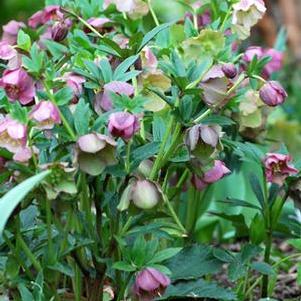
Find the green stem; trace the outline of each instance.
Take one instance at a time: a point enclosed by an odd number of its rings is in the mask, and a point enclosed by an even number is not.
[[[132,140],[131,140],[126,143],[126,154],[125,163],[125,167],[127,174],[129,174],[131,169],[130,159],[131,151]]]
[[[185,169],[185,170],[181,176],[175,188],[176,191],[174,193],[171,197],[170,199],[172,200],[178,193],[181,188],[182,190],[182,187],[187,178],[189,174],[189,170],[187,169]]]
[[[174,126],[174,122],[175,120],[174,115],[172,115],[169,122],[167,129],[164,136],[159,150],[158,155],[155,161],[149,177],[150,180],[152,180],[156,179],[159,171],[161,167],[161,162],[164,156],[165,150],[168,140],[171,135]]]
[[[233,86],[227,91],[226,96],[232,95],[231,94],[232,92],[236,90],[245,79],[245,74],[241,74],[240,76]]]
[[[156,15],[155,11],[153,9],[151,2],[151,0],[148,0],[148,4],[150,12],[154,21],[157,27],[158,26],[160,25],[160,24]]]
[[[182,224],[170,202],[167,196],[163,193],[163,199],[165,204],[166,204],[169,211],[172,217],[179,228],[183,233],[183,237],[185,237],[187,236],[187,232],[185,228]]]
[[[47,84],[45,80],[44,82],[44,86],[49,99],[56,105],[59,111],[60,117],[62,121],[64,126],[69,134],[73,141],[76,141],[76,135],[75,133],[69,124],[67,120],[60,110],[58,105],[56,104],[56,100],[50,89]]]
[[[8,237],[4,231],[3,236],[3,238],[6,243],[11,251],[14,257],[19,264],[19,265],[23,267],[24,270],[26,275],[32,280],[34,279],[34,278],[31,272],[28,268],[26,264],[21,257],[19,253],[16,249],[14,245],[13,245]]]
[[[125,281],[124,281],[120,290],[120,293],[118,294],[117,301],[125,300],[125,296],[124,296],[128,285],[132,277],[132,273],[130,273],[127,277]]]
[[[194,124],[198,124],[209,115],[213,112],[212,111],[211,109],[208,109],[193,121]]]
[[[42,268],[41,265],[25,242],[22,237],[20,233],[18,232],[16,235],[16,239],[20,245],[20,246],[29,260],[30,260],[35,269],[39,272],[42,272]]]
[[[51,202],[46,197],[45,199],[45,203],[46,215],[47,233],[48,243],[48,258],[50,258],[51,254],[53,254],[52,236],[52,219],[51,214],[52,216],[51,209]]]

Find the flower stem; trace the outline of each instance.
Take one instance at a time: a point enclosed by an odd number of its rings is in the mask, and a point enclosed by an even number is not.
[[[165,204],[166,204],[169,211],[176,224],[177,224],[179,228],[183,233],[183,237],[185,237],[187,236],[187,232],[185,228],[182,224],[170,202],[167,196],[163,192],[163,199]]]
[[[150,12],[157,27],[158,26],[160,25],[160,24],[154,10],[153,9],[151,2],[151,0],[148,0],[148,4]]]
[[[199,123],[209,115],[210,115],[212,111],[210,108],[208,109],[193,121],[194,124],[198,124]]]
[[[131,167],[130,161],[131,147],[131,143],[132,145],[131,141],[130,141],[126,143],[126,151],[125,166],[126,171],[129,175]]]
[[[49,99],[56,105],[59,111],[60,117],[62,121],[64,126],[69,134],[73,141],[76,141],[76,135],[75,133],[69,124],[67,120],[60,110],[58,105],[56,104],[56,100],[53,94],[47,84],[45,80],[44,82],[44,86]]]

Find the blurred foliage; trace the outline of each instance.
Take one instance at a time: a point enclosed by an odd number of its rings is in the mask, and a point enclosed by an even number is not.
[[[24,21],[36,11],[44,6],[44,0],[1,0],[0,3],[1,8],[0,13],[0,21],[1,25],[5,24],[11,20],[14,19],[20,21]]]

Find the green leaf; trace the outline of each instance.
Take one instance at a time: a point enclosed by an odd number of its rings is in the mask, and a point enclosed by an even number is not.
[[[216,300],[236,300],[236,295],[231,290],[220,287],[214,282],[207,282],[201,279],[195,281],[181,281],[174,285],[170,285],[163,296],[160,300],[163,300],[171,298],[194,298],[192,299],[208,298]]]
[[[262,208],[264,208],[265,199],[264,194],[262,189],[262,185],[261,185],[259,180],[257,176],[253,173],[251,173],[249,177],[249,179],[251,186],[252,189],[257,198],[257,199],[261,205]]]
[[[160,142],[151,142],[153,143],[146,144],[142,146],[137,148],[132,152],[131,157],[133,161],[132,162],[132,166],[134,169],[135,165],[137,167],[142,161],[147,159],[151,157],[157,153],[159,149],[160,145]]]
[[[298,285],[301,285],[301,263],[298,263],[297,266],[297,281]]]
[[[120,64],[117,67],[114,72],[113,79],[117,81],[121,81],[124,75],[129,68],[135,63],[139,56],[140,55],[133,55],[135,56],[131,56],[125,60]]]
[[[18,284],[18,289],[20,293],[22,301],[31,301],[35,299],[31,293],[26,287],[23,283],[19,283],[21,284]]]
[[[55,93],[54,98],[55,96],[56,103],[58,106],[62,106],[68,104],[73,97],[73,93],[72,89],[68,87],[65,87],[59,90],[59,91]]]
[[[264,275],[268,275],[272,276],[275,275],[275,272],[272,266],[264,262],[254,262],[253,264],[252,262],[251,268],[255,270]]]
[[[301,252],[301,239],[291,239],[286,242],[298,250],[300,250]]]
[[[157,252],[150,262],[151,263],[159,263],[164,261],[174,256],[182,250],[182,248],[167,248],[167,249]]]
[[[51,172],[52,171],[48,170],[40,173],[30,178],[29,178],[12,189],[5,195],[0,199],[0,210],[1,214],[0,225],[0,234],[1,236],[7,221],[16,207],[34,187],[41,182],[44,178],[48,176]]]
[[[57,262],[55,265],[48,266],[46,267],[52,270],[57,271],[70,277],[74,277],[74,272],[70,266],[69,265]]]
[[[68,52],[68,48],[65,46],[61,44],[51,40],[45,40],[47,39],[43,40],[43,43],[47,48],[48,49],[55,60],[61,59],[63,55],[67,54]]]
[[[264,221],[262,216],[258,214],[256,214],[256,215],[253,219],[250,226],[250,238],[251,242],[257,245],[258,245],[264,240],[265,236],[265,226]]]
[[[213,256],[211,248],[204,245],[196,245],[189,247],[185,248],[181,251],[175,256],[166,262],[165,264],[172,272],[172,280],[189,279],[195,279],[209,274],[213,274],[220,270],[222,262],[217,259]]]
[[[89,128],[89,124],[90,118],[92,113],[89,107],[89,104],[85,102],[85,101],[82,97],[76,107],[76,109],[74,115],[74,126],[78,134],[81,136],[87,133]]]
[[[31,46],[31,40],[29,35],[25,33],[21,28],[18,32],[17,40],[17,44],[19,48],[25,50],[25,51],[29,51]]]
[[[138,50],[139,53],[148,43],[151,40],[160,32],[169,27],[174,23],[172,22],[168,22],[170,23],[165,23],[158,26],[153,29],[145,35]]]
[[[113,76],[113,72],[110,64],[108,60],[107,59],[103,59],[99,61],[99,66],[101,70],[103,79],[104,79],[105,83],[108,83],[112,81]]]
[[[136,271],[136,268],[133,266],[125,262],[121,261],[114,263],[113,266],[114,269],[123,271],[128,272],[132,272]]]

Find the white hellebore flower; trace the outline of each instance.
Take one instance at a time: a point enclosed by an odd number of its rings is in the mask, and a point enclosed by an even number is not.
[[[263,0],[240,0],[239,2],[233,5],[233,9],[234,9],[232,22],[233,26],[233,30],[238,34],[239,38],[243,40],[247,38],[250,34],[251,27],[256,24],[258,20],[262,18],[266,10],[265,4],[264,4]]]

